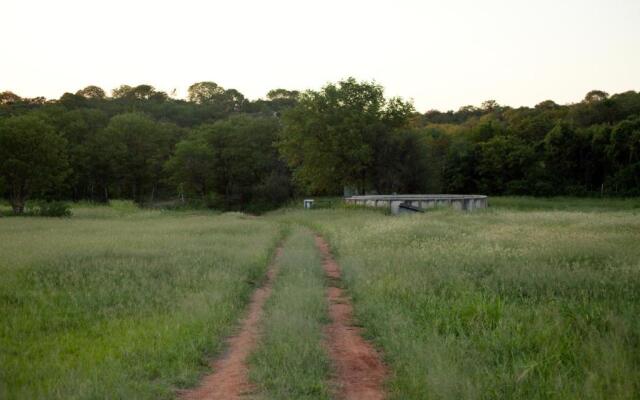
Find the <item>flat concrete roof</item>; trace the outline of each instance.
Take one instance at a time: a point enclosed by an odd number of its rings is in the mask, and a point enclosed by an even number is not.
[[[363,200],[384,200],[388,201],[399,200],[448,200],[471,199],[486,199],[487,195],[470,195],[448,194],[406,194],[402,195],[359,195],[347,197],[344,199]]]

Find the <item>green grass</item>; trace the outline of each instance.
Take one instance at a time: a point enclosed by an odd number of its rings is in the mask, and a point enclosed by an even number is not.
[[[245,219],[241,214],[177,213],[138,210],[125,202],[111,207],[85,207],[74,210],[74,216],[68,219],[22,218],[5,218],[0,221],[0,399],[174,398],[174,388],[193,385],[207,368],[207,358],[220,351],[223,338],[234,328],[254,287],[263,277],[268,260],[281,234],[279,226],[269,221]]]
[[[273,216],[313,226],[328,237],[343,269],[346,284],[353,298],[356,316],[368,336],[383,352],[393,372],[387,387],[393,399],[453,399],[462,398],[501,399],[540,399],[637,398],[640,388],[640,216],[634,211],[562,211],[520,211],[497,207],[483,212],[467,213],[439,210],[419,215],[395,217],[368,210],[340,210],[294,211]]]
[[[71,218],[0,218],[0,399],[173,398],[175,388],[195,385],[200,375],[208,371],[208,360],[222,350],[223,338],[235,329],[251,292],[260,281],[285,223],[303,225],[322,232],[330,242],[343,270],[343,282],[353,301],[357,320],[366,335],[381,351],[392,372],[386,386],[392,399],[634,399],[640,392],[640,219],[636,199],[572,199],[490,198],[490,209],[469,213],[440,209],[417,215],[391,216],[372,209],[335,206],[311,211],[287,209],[254,219],[237,213],[142,210],[127,202],[116,202],[109,206],[77,205]],[[294,225],[264,317],[263,338],[251,359],[250,375],[262,398],[328,398],[330,368],[322,344],[322,325],[327,322],[323,275],[310,232]]]
[[[640,198],[582,198],[560,197],[543,198],[510,196],[502,196],[500,197],[489,197],[489,204],[491,208],[509,209],[525,211],[552,210],[577,211],[589,212],[596,211],[633,211],[640,212]]]
[[[329,371],[329,363],[322,344],[322,325],[328,322],[323,273],[320,258],[315,248],[313,235],[306,229],[294,228],[290,239],[286,242],[283,255],[280,261],[280,270],[274,285],[272,295],[265,306],[264,323],[261,341],[257,350],[251,357],[250,366],[250,377],[258,388],[258,397],[266,399],[329,399],[329,391],[327,383]]]

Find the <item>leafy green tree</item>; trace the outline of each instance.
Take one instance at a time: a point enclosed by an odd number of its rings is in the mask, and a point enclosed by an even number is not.
[[[614,190],[631,195],[640,195],[640,117],[635,117],[623,121],[614,126],[611,132],[610,144],[607,148],[607,152],[616,172],[610,178],[609,185],[614,187]]]
[[[52,127],[39,118],[31,115],[23,115],[9,118],[0,122],[0,175],[4,180],[8,188],[10,200],[14,213],[19,214],[23,213],[26,200],[34,193],[41,192],[54,188],[62,183],[69,172],[67,157],[65,149],[66,141],[54,131]]]
[[[242,111],[245,100],[244,95],[235,89],[227,89],[220,100],[220,105],[224,112],[238,112]]]
[[[329,84],[320,91],[308,91],[299,96],[298,105],[284,113],[284,130],[278,145],[282,155],[293,169],[296,180],[304,187],[313,192],[337,193],[343,186],[353,186],[362,191],[377,186],[371,173],[381,149],[376,147],[374,143],[385,143],[377,137],[391,134],[394,129],[406,126],[413,109],[412,105],[397,99],[385,99],[381,85],[368,82],[357,82],[353,77],[335,84]]]
[[[610,147],[609,145],[608,152],[611,159],[618,167],[623,167],[640,161],[640,117],[636,117],[625,120],[615,125],[611,132]]]
[[[16,94],[10,91],[5,91],[0,93],[0,104],[4,105],[7,104],[13,104],[18,102],[22,100],[22,98]]]
[[[609,93],[599,90],[592,90],[585,95],[584,102],[589,103],[599,102],[605,100],[609,97]]]
[[[213,165],[214,163],[214,153],[212,148],[210,147],[201,131],[197,131],[176,145],[175,153],[168,161],[166,165],[167,170],[170,175],[170,179],[182,194],[186,193],[194,193],[200,196],[204,199],[213,187],[212,183],[215,172]]]
[[[242,110],[246,100],[243,94],[235,89],[225,89],[214,82],[206,81],[208,82],[199,82],[190,86],[188,90],[188,100],[194,103],[211,107],[216,111],[222,113],[238,112]]]
[[[559,123],[548,133],[544,140],[545,152],[546,158],[545,163],[548,169],[553,172],[553,177],[554,183],[557,187],[576,186],[579,184],[582,176],[583,168],[582,157],[585,151],[586,142],[576,129],[572,125],[565,123]]]
[[[301,92],[295,90],[277,89],[273,89],[268,92],[266,97],[269,100],[274,111],[278,112],[292,107],[296,105]]]
[[[640,93],[631,91],[610,95],[601,91],[590,91],[581,102],[561,105],[547,99],[534,107],[511,108],[491,101],[447,111],[431,110],[417,116],[403,100],[383,98],[381,86],[351,79],[308,93],[282,89],[271,90],[264,99],[249,101],[238,90],[224,88],[212,82],[198,82],[189,89],[189,101],[171,98],[149,85],[122,86],[114,90],[114,97],[107,97],[99,87],[90,86],[52,101],[42,97],[22,98],[11,92],[0,92],[0,120],[23,115],[37,117],[67,141],[66,151],[72,173],[45,196],[101,200],[116,196],[145,200],[175,194],[175,187],[181,182],[183,190],[197,196],[214,194],[222,207],[274,204],[291,194],[290,172],[284,161],[294,169],[295,180],[304,190],[338,194],[344,185],[380,192],[457,192],[524,193],[540,195],[600,192],[630,195],[638,191],[638,160],[635,122],[640,114]],[[231,158],[237,155],[248,163],[262,162],[254,153],[252,139],[268,149],[264,159],[270,173],[234,162]],[[268,131],[262,122],[249,129],[244,117],[267,121],[285,128],[277,139],[251,133]],[[118,118],[130,119],[132,111],[147,122],[117,124]],[[210,132],[201,135],[206,144],[206,152],[194,131]],[[192,131],[186,143],[175,145],[183,139],[186,128]],[[526,167],[521,161],[533,157],[532,166]],[[127,131],[126,124],[139,127],[141,131]],[[275,140],[283,162],[270,144]],[[179,166],[191,163],[191,167],[180,171]],[[243,153],[245,141],[251,152]],[[30,196],[45,194],[36,189]],[[104,130],[111,117],[113,126]],[[175,161],[166,163],[176,153]],[[11,189],[5,179],[5,190]]]
[[[291,193],[288,172],[279,158],[274,143],[277,138],[280,127],[276,118],[254,118],[246,116],[235,116],[223,121],[201,126],[192,131],[188,137],[177,145],[175,154],[166,165],[175,185],[201,196],[213,194],[219,199],[217,206],[232,209],[247,207],[258,209],[273,207],[288,199]]]
[[[103,89],[99,87],[94,85],[91,85],[77,91],[76,94],[77,95],[81,96],[87,99],[96,99],[100,100],[105,98],[107,96],[106,95]]]
[[[90,173],[93,169],[93,165],[96,160],[90,153],[89,144],[94,136],[98,134],[108,124],[108,117],[103,111],[89,108],[83,108],[65,112],[57,118],[57,130],[67,141],[67,149],[71,171],[67,179],[71,191],[70,195],[75,201],[84,198],[89,198],[93,199],[96,193],[96,178]]]
[[[500,135],[504,133],[504,130],[500,122],[492,115],[486,115],[481,118],[478,124],[471,131],[470,138],[475,142],[483,142],[488,141],[495,137],[496,135]]]
[[[112,96],[114,99],[123,98],[127,96],[132,90],[133,89],[131,86],[127,85],[121,85],[118,87],[113,89],[112,92]]]
[[[224,95],[225,89],[214,82],[209,81],[193,83],[188,89],[188,101],[198,104],[204,104],[211,103],[217,101],[220,97]]]
[[[277,203],[283,200],[280,196],[282,192],[273,193],[273,198],[257,198],[256,188],[262,187],[263,194],[268,179],[273,172],[285,173],[274,146],[280,128],[277,120],[273,118],[254,118],[242,116],[236,116],[209,126],[202,127],[203,133],[214,152],[214,191],[224,199],[224,206],[228,208],[236,208],[240,205],[245,205],[256,202]]]
[[[558,104],[551,100],[546,100],[536,104],[535,109],[542,110],[555,110],[559,108],[560,107]]]
[[[450,145],[443,171],[444,186],[447,192],[454,193],[477,193],[477,162],[479,150],[477,145],[460,137],[456,137]]]
[[[164,101],[168,99],[168,95],[164,92],[156,90],[153,86],[144,84],[133,87],[126,85],[122,85],[112,91],[112,96],[116,99],[122,99],[131,101],[134,100],[141,100]]]
[[[428,193],[443,193],[445,190],[445,183],[443,174],[445,170],[447,157],[452,139],[445,131],[436,127],[432,127],[428,129],[421,129],[424,143],[426,150],[421,156],[425,161],[426,173],[426,180],[423,192]]]
[[[75,94],[70,93],[66,92],[68,93],[64,93],[58,101],[58,103],[62,105],[66,108],[71,110],[72,109],[82,108],[88,106],[87,100],[85,97]]]
[[[139,202],[143,202],[148,194],[154,196],[161,178],[160,174],[169,155],[166,150],[169,145],[171,132],[174,127],[163,127],[147,116],[140,113],[128,113],[114,116],[106,127],[97,137],[93,147],[97,159],[105,171],[113,174],[109,179],[111,184],[116,184],[122,193]]]
[[[378,142],[372,144],[376,150],[376,161],[371,170],[373,186],[377,193],[423,193],[428,185],[428,164],[431,160],[426,157],[427,151],[426,143],[415,130],[407,129],[397,129],[387,135],[381,135],[377,137]]]
[[[500,109],[501,107],[497,102],[496,100],[485,100],[481,105],[481,109],[487,112],[492,112]]]
[[[529,182],[527,180],[529,170],[537,164],[534,149],[515,136],[497,136],[480,144],[476,169],[478,174],[478,188],[482,193],[493,194],[507,193],[512,194],[527,194]]]

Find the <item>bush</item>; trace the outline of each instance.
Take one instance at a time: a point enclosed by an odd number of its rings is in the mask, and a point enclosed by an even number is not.
[[[38,204],[35,209],[35,215],[49,217],[70,217],[72,213],[71,214],[71,209],[69,204],[64,202],[58,201],[54,201],[52,202],[43,202]]]
[[[566,187],[564,191],[566,195],[568,195],[574,197],[586,197],[588,194],[588,192],[584,186],[580,185],[571,185]]]

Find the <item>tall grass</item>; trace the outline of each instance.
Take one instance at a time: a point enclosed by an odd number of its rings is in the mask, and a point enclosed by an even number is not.
[[[521,196],[503,196],[499,197],[489,197],[489,206],[493,208],[509,209],[525,211],[556,210],[589,212],[598,211],[631,211],[640,212],[640,198],[600,198],[596,197],[588,198],[562,197],[540,198]]]
[[[498,207],[484,212],[465,213],[441,210],[419,215],[396,217],[365,210],[324,210],[291,212],[278,217],[314,226],[329,238],[341,264],[348,289],[353,297],[356,315],[368,335],[382,350],[393,371],[388,387],[391,397],[397,399],[446,399],[469,398],[496,399],[585,399],[594,398],[636,399],[640,390],[640,215],[633,211],[518,211]]]
[[[280,270],[275,282],[272,294],[265,307],[263,334],[259,345],[250,362],[250,378],[257,384],[259,398],[272,399],[329,399],[329,390],[327,384],[329,365],[322,343],[322,325],[328,321],[324,289],[324,281],[320,257],[315,248],[313,235],[306,229],[294,228],[291,236],[285,245],[283,255],[280,259]]]
[[[225,335],[230,333],[242,311],[255,284],[262,279],[270,256],[280,235],[279,226],[271,222],[245,219],[239,214],[178,214],[156,211],[140,211],[124,203],[111,207],[86,207],[75,210],[72,219],[7,218],[0,220],[0,399],[172,398],[176,387],[193,385],[200,374],[206,370],[208,358],[219,351]]]

